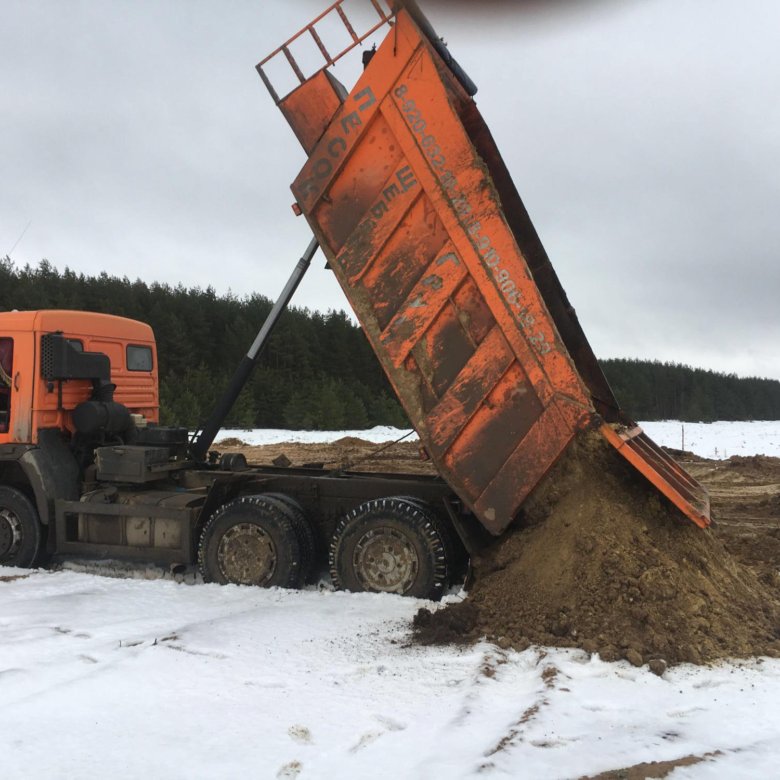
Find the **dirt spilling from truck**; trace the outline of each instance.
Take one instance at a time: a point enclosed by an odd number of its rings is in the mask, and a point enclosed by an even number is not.
[[[523,649],[531,643],[582,648],[607,660],[626,659],[637,665],[648,663],[660,673],[667,664],[684,662],[701,663],[725,657],[780,655],[780,595],[776,580],[769,581],[731,556],[715,533],[698,529],[675,510],[617,456],[599,434],[582,435],[530,497],[515,528],[473,561],[473,580],[467,600],[436,611],[421,610],[415,618],[415,638],[424,643],[461,642],[487,637],[502,646]]]
[[[778,603],[780,599],[780,459],[758,456],[710,460],[675,451],[687,471],[709,488],[718,525],[702,532],[668,506],[598,437],[577,442],[527,502],[522,522],[475,563],[476,576],[467,601],[429,616],[421,612],[416,635],[423,642],[472,641],[486,635],[503,645],[521,648],[531,642],[575,646],[613,658],[649,661],[659,671],[668,663],[777,653]],[[291,443],[223,448],[243,452],[252,461],[269,463],[284,453],[295,465],[321,461],[328,469],[355,462],[357,470],[434,474],[432,463],[420,459],[419,442],[402,442],[379,452],[379,444],[343,440],[326,444]]]

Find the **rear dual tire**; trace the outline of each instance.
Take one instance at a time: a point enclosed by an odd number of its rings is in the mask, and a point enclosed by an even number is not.
[[[295,535],[298,542],[300,558],[301,580],[303,584],[309,584],[313,582],[319,573],[318,560],[319,551],[314,531],[301,505],[294,499],[286,494],[276,493],[263,494],[263,499],[275,501],[282,512],[286,514],[292,524]]]
[[[397,496],[366,501],[344,516],[337,525],[329,550],[330,572],[335,588],[357,592],[383,592],[439,601],[452,578],[456,544],[448,529],[428,505],[416,498]],[[288,495],[270,493],[239,497],[221,507],[211,517],[202,532],[199,549],[199,566],[205,581],[271,587],[298,588],[316,573],[317,550],[314,533],[301,507]]]
[[[201,536],[198,558],[200,571],[206,582],[274,587],[297,588],[301,582],[301,556],[299,542],[289,513],[279,500],[261,495],[241,496],[220,507],[209,519]]]
[[[448,583],[448,571],[446,530],[441,525],[429,507],[416,499],[398,496],[371,500],[362,504],[341,519],[334,534],[329,551],[329,563],[332,580],[336,588],[352,591],[384,592],[439,601]]]

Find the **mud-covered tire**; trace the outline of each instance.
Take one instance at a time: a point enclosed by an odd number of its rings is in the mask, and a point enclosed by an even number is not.
[[[260,495],[250,495],[237,498],[216,510],[207,522],[200,539],[198,559],[200,570],[205,582],[229,583],[270,587],[298,588],[301,581],[301,560],[298,540],[287,510],[279,502]]]
[[[305,584],[311,583],[318,573],[318,561],[319,551],[314,531],[310,522],[301,505],[289,495],[281,493],[265,493],[263,497],[276,500],[288,511],[288,516],[292,523],[299,544],[301,565],[301,582]]]
[[[428,502],[414,496],[397,496],[395,500],[402,500],[415,506],[426,515],[428,519],[434,526],[442,542],[444,549],[446,569],[446,576],[445,589],[462,578],[463,572],[460,567],[462,559],[465,554],[460,541],[450,523],[442,519]]]
[[[435,600],[440,599],[446,586],[447,576],[446,552],[440,531],[427,513],[416,504],[401,497],[389,497],[365,502],[342,518],[337,525],[329,551],[330,572],[335,588],[356,592],[365,591],[398,593],[402,595]]]
[[[21,491],[3,485],[0,489],[0,565],[28,568],[33,565],[40,550],[42,535],[42,531],[37,511],[29,499]]]

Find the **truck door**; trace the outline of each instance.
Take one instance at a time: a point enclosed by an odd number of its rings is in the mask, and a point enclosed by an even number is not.
[[[0,443],[27,442],[31,440],[31,417],[32,361],[33,339],[30,333],[0,333]],[[28,359],[23,359],[26,352]]]
[[[13,382],[13,339],[9,337],[0,337],[0,434],[8,432],[10,424],[11,390]]]

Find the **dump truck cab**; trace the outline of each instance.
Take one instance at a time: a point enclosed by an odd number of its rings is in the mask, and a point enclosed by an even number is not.
[[[108,369],[107,382],[115,385],[113,400],[150,423],[157,423],[159,415],[159,400],[156,346],[150,326],[127,318],[91,312],[41,310],[0,312],[0,449],[5,445],[38,444],[41,431],[55,429],[69,437],[76,433],[73,418],[74,411],[94,395],[95,384]]]
[[[156,345],[149,325],[113,315],[76,311],[41,310],[0,312],[0,521],[0,561],[30,566],[46,543],[47,530],[53,523],[57,500],[79,500],[89,467],[93,467],[95,452],[99,446],[124,444],[134,432],[158,421],[159,405]],[[54,537],[48,534],[49,552],[53,551]]]

